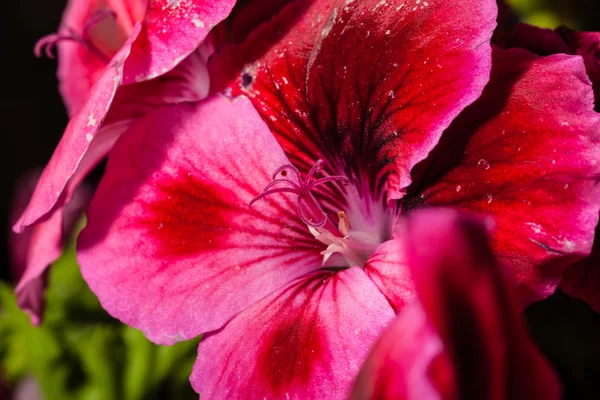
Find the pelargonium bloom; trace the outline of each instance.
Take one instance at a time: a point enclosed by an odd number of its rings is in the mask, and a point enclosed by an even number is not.
[[[487,237],[486,227],[475,219],[447,211],[436,210],[416,213],[409,218],[404,239],[408,265],[415,283],[418,300],[404,308],[375,345],[358,378],[351,400],[432,399],[531,399],[548,400],[560,398],[560,386],[554,372],[527,335],[522,323],[516,294],[506,274],[494,258]]]
[[[209,83],[204,46],[198,47],[212,26],[227,16],[235,0],[197,0],[173,3],[154,1],[147,7],[147,0],[71,1],[65,11],[60,31],[41,39],[36,48],[38,55],[44,51],[51,57],[54,46],[58,47],[60,88],[67,108],[72,117],[60,142],[44,171],[28,205],[14,227],[15,231],[22,232],[32,225],[44,224],[48,233],[40,244],[59,253],[61,246],[61,230],[63,207],[69,203],[77,187],[86,175],[105,157],[119,137],[131,123],[153,109],[166,104],[200,100],[208,95]],[[32,263],[27,267],[37,272],[24,274],[19,287],[27,286],[31,276],[40,274],[40,263]],[[142,81],[124,86],[120,84]]]
[[[592,83],[596,100],[595,109],[600,111],[600,32],[581,32],[572,30],[566,27],[560,27],[555,30],[543,29],[525,24],[520,24],[511,32],[496,35],[495,42],[504,48],[524,48],[539,55],[546,55],[562,53],[579,55],[583,58],[588,76]],[[585,300],[595,311],[600,312],[600,224],[596,229],[596,239],[590,257],[580,261],[569,267],[565,272],[561,281],[560,288],[570,295]],[[598,160],[600,155],[596,155],[593,159]],[[595,178],[600,181],[600,175]]]
[[[19,233],[24,227],[32,224],[69,200],[74,188],[85,174],[103,158],[123,129],[118,123],[111,124],[111,129],[100,130],[113,101],[121,84],[147,80],[169,72],[196,49],[214,25],[226,17],[233,6],[235,0],[190,0],[185,2],[165,0],[151,1],[147,8],[143,23],[134,22],[144,15],[140,14],[144,0],[112,0],[107,3],[98,0],[72,1],[64,14],[64,25],[56,35],[52,35],[40,44],[52,45],[57,42],[67,59],[61,64],[65,100],[73,115],[62,139],[43,173],[29,206],[14,227]],[[150,97],[161,97],[161,104],[182,101],[194,101],[205,96],[208,86],[206,74],[201,66],[199,71],[195,70],[191,73],[185,69],[180,73],[188,77],[197,73],[201,82],[195,84],[201,88],[198,92],[186,91],[185,96],[174,96],[175,90],[160,82],[150,83],[151,90],[138,89],[144,94],[136,94],[145,101]],[[126,93],[122,102],[126,104],[135,96]],[[198,66],[198,61],[192,61],[193,65]],[[85,85],[81,89],[75,85]]]
[[[144,332],[152,341],[168,344],[205,333],[191,380],[195,389],[207,398],[344,398],[373,340],[415,294],[401,244],[403,215],[423,206],[452,205],[493,217],[498,225],[493,241],[495,255],[512,267],[524,293],[539,298],[553,291],[567,260],[589,254],[598,212],[597,187],[590,178],[599,171],[593,162],[598,116],[594,111],[591,87],[580,58],[565,55],[540,58],[525,51],[492,50],[489,41],[495,25],[495,1],[391,2],[294,1],[239,45],[222,49],[208,64],[216,93],[202,102],[163,107],[146,115],[120,138],[109,159],[106,172],[88,211],[88,224],[79,238],[78,257],[84,277],[109,313]]]

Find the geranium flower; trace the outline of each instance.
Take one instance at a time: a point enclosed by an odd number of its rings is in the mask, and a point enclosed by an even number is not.
[[[514,31],[496,35],[495,42],[504,48],[524,48],[540,55],[547,55],[562,53],[580,55],[585,63],[587,74],[593,85],[596,100],[595,109],[600,111],[600,33],[594,32],[580,32],[564,27],[560,27],[555,30],[543,29],[521,23],[515,27]],[[570,295],[585,300],[596,312],[600,312],[600,224],[596,229],[596,239],[590,257],[576,263],[566,270],[561,280],[560,288]],[[593,159],[598,160],[600,155],[596,154]],[[600,181],[600,175],[595,178]]]
[[[415,294],[401,245],[401,216],[421,207],[449,204],[493,217],[498,226],[493,242],[495,255],[511,266],[526,295],[539,298],[553,291],[568,258],[588,255],[598,214],[597,187],[591,179],[599,167],[593,163],[598,115],[593,111],[592,90],[580,58],[565,55],[539,58],[525,51],[490,51],[496,9],[494,1],[416,2],[296,1],[251,34],[243,44],[223,50],[208,63],[214,89],[234,100],[216,94],[199,103],[168,106],[149,113],[120,138],[109,159],[106,172],[88,211],[88,225],[79,238],[78,257],[85,278],[109,313],[144,332],[152,341],[168,344],[205,333],[191,381],[195,389],[207,398],[343,398],[374,339]],[[422,163],[436,145],[440,148]]]
[[[208,94],[209,81],[205,63],[207,55],[200,44],[212,26],[226,17],[233,6],[235,0],[193,0],[181,2],[152,1],[148,8],[145,0],[90,0],[86,1],[74,0],[67,6],[59,32],[39,40],[35,53],[53,56],[53,47],[58,47],[60,88],[71,118],[62,139],[45,169],[27,207],[14,226],[15,231],[21,233],[29,226],[44,223],[49,234],[38,236],[41,247],[54,250],[30,267],[38,272],[40,264],[47,267],[61,247],[62,209],[71,199],[75,190],[82,180],[108,153],[118,138],[131,123],[153,109],[165,104],[200,100]],[[26,273],[16,290],[19,297],[22,286],[26,287],[32,274]]]
[[[79,70],[73,80],[63,83],[66,102],[74,114],[59,145],[44,172],[29,205],[15,226],[15,230],[20,231],[26,226],[32,224],[69,199],[73,189],[81,179],[108,151],[118,136],[117,134],[98,135],[122,80],[126,84],[149,79],[168,72],[199,46],[212,26],[227,16],[233,5],[234,0],[195,0],[171,2],[167,0],[152,1],[147,10],[143,26],[139,22],[130,27],[126,25],[139,17],[139,12],[131,13],[133,9],[140,10],[140,0],[120,1],[112,0],[109,13],[102,7],[105,1],[90,0],[73,2],[64,14],[65,25],[59,33],[42,42],[50,45],[57,41],[65,50],[66,62],[72,61],[72,68]],[[172,99],[160,84],[153,88],[153,96],[163,96],[163,103],[197,100],[207,93],[202,89],[191,98],[187,96]],[[82,81],[89,82],[90,91],[70,89],[74,84],[81,84],[80,74],[91,77]],[[73,36],[79,37],[81,43],[66,37],[65,29]],[[129,33],[128,39],[122,43],[123,32]],[[89,58],[96,60],[92,67],[87,62]],[[97,70],[103,62],[104,67],[100,75]],[[204,89],[208,84],[202,81],[199,86]],[[201,80],[207,76],[200,71]],[[88,101],[82,102],[81,97],[86,97]],[[94,34],[96,28],[101,31]]]
[[[415,283],[418,300],[403,309],[396,320],[386,330],[374,347],[359,375],[351,400],[381,399],[537,399],[544,400],[559,399],[561,390],[555,373],[527,335],[523,326],[515,292],[505,273],[494,259],[487,237],[486,229],[479,221],[446,211],[416,212],[409,220],[405,238],[408,264]]]

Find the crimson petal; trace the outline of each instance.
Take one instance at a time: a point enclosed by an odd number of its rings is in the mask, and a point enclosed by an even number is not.
[[[541,58],[521,49],[495,51],[491,81],[481,98],[455,121],[429,159],[415,170],[415,187],[404,205],[409,208],[419,205],[451,205],[495,217],[498,229],[493,237],[494,250],[501,261],[512,265],[516,278],[523,287],[524,303],[544,297],[554,292],[565,266],[589,254],[598,217],[600,186],[597,181],[600,170],[598,137],[599,115],[593,111],[594,96],[581,59],[573,56],[557,55]]]
[[[494,1],[353,1],[297,1],[287,6],[278,16],[259,28],[240,46],[234,46],[213,59],[209,65],[215,89],[229,95],[244,93],[251,99],[295,166],[305,174],[317,159],[325,159],[347,175],[367,173],[373,187],[381,175],[388,176],[389,200],[399,198],[410,181],[409,170],[432,149],[443,131],[460,111],[479,96],[488,78],[490,67],[490,38],[495,25],[496,9]]]

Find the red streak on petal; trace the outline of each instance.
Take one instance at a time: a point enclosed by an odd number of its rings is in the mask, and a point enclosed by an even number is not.
[[[265,339],[258,357],[258,363],[259,375],[272,394],[283,397],[294,386],[306,387],[314,379],[316,366],[323,363],[326,353],[323,334],[320,329],[321,324],[318,315],[318,303],[320,299],[315,299],[314,296],[320,296],[323,283],[328,279],[335,279],[329,284],[336,285],[336,275],[325,278],[322,273],[316,276],[293,290],[296,292],[309,291],[301,306],[290,305],[280,311],[284,314],[286,310],[294,310],[283,317]],[[286,301],[293,302],[296,295],[290,295]],[[332,294],[334,299],[337,297],[335,287]],[[297,308],[305,309],[299,312]]]
[[[276,330],[266,340],[259,357],[261,361],[258,365],[261,375],[273,394],[282,395],[293,385],[305,386],[309,384],[312,376],[315,364],[322,360],[324,353],[321,336],[316,318],[310,320],[300,317],[295,319],[291,319],[277,326]]]
[[[237,197],[231,191],[203,181],[199,177],[189,176],[185,173],[180,173],[155,183],[160,195],[157,201],[144,204],[145,216],[139,223],[147,228],[150,235],[157,241],[157,257],[185,257],[221,247],[227,236],[227,227],[232,224],[229,222],[234,205],[228,204]]]

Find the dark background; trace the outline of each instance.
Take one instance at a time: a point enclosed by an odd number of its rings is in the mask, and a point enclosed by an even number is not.
[[[2,41],[0,48],[0,123],[2,127],[0,206],[0,279],[9,279],[8,236],[10,227],[9,212],[13,189],[18,178],[34,168],[44,166],[61,136],[67,121],[66,113],[57,90],[56,62],[45,58],[36,59],[33,54],[34,43],[43,35],[54,32],[58,26],[66,0],[15,0],[4,2],[1,9],[0,37]],[[536,340],[562,377],[568,398],[587,399],[600,399],[600,317],[581,301],[573,300],[560,292],[545,301],[533,305],[525,312],[525,317]],[[600,30],[600,0],[527,0],[528,7],[519,9],[527,13],[536,7],[550,11],[554,18],[583,30]]]
[[[33,56],[33,48],[36,41],[45,34],[52,33],[57,29],[66,0],[16,0],[3,2],[1,9],[0,36],[1,40],[0,51],[0,121],[2,133],[1,155],[0,216],[0,255],[0,277],[5,279],[9,278],[8,235],[10,230],[9,211],[13,190],[17,179],[28,171],[37,167],[43,167],[50,157],[61,136],[67,121],[66,112],[57,90],[56,69],[56,61],[43,58],[38,59]]]

